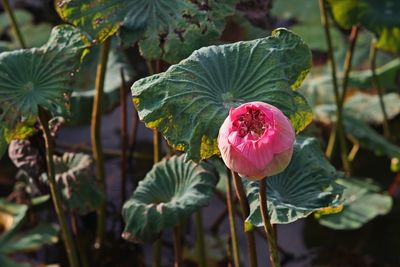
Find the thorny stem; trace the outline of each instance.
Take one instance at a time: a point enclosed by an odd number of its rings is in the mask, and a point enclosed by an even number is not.
[[[248,217],[250,213],[250,209],[242,183],[238,173],[231,171],[234,183],[236,194],[239,200],[243,220],[243,224],[245,224],[245,221],[247,217]],[[247,248],[249,257],[249,266],[251,267],[255,267],[258,265],[257,262],[256,246],[255,243],[254,232],[252,228],[251,230],[249,230],[245,231],[247,244]]]
[[[3,6],[3,7],[9,18],[11,22],[13,28],[17,36],[17,38],[20,44],[21,48],[25,49],[26,47],[26,45],[22,35],[20,29],[18,25],[13,11],[10,5],[8,0],[2,0]]]
[[[234,265],[235,267],[239,267],[241,266],[240,262],[240,258],[238,242],[237,234],[236,230],[235,213],[235,208],[233,204],[232,189],[231,181],[230,180],[229,169],[227,169],[228,172],[226,184],[226,193],[228,212],[229,217],[230,229],[232,244],[232,250]]]
[[[341,156],[343,167],[346,173],[350,173],[350,165],[347,159],[347,147],[345,135],[344,128],[343,124],[342,111],[340,107],[340,97],[338,85],[337,80],[335,60],[334,61],[332,42],[329,26],[329,22],[325,5],[325,0],[319,0],[320,9],[321,17],[321,22],[324,28],[325,36],[328,48],[328,56],[330,60],[331,66],[331,72],[334,91],[335,99],[337,110],[337,117],[336,128],[339,139],[341,150]],[[333,148],[331,151],[327,151],[327,157],[330,158],[332,157]]]
[[[206,261],[207,257],[206,253],[204,237],[203,224],[202,213],[201,209],[195,213],[196,231],[196,251],[198,262],[198,266],[201,267],[207,267]]]
[[[103,150],[101,140],[101,126],[102,104],[104,89],[105,77],[107,66],[108,54],[110,47],[110,39],[108,39],[102,44],[101,48],[99,62],[97,66],[96,82],[95,86],[96,92],[94,99],[91,123],[91,141],[93,149],[93,156],[96,163],[96,174],[98,187],[106,197],[105,176],[105,171]],[[106,228],[106,207],[107,197],[97,211],[97,223],[95,247],[99,249],[103,248]]]
[[[46,159],[48,178],[50,189],[55,211],[59,222],[68,258],[71,267],[78,267],[79,265],[75,246],[68,226],[66,217],[62,207],[61,197],[55,179],[55,171],[53,159],[54,151],[54,146],[51,134],[49,129],[47,116],[45,110],[39,106],[39,121],[42,127],[44,135],[46,154]]]
[[[127,125],[127,116],[126,93],[126,83],[123,69],[121,67],[120,71],[121,81],[120,93],[121,111],[121,131],[120,135],[121,143],[121,160],[120,164],[121,178],[121,187],[120,189],[121,193],[121,197],[120,202],[122,207],[126,199],[126,183],[127,171],[126,167],[127,157],[127,144],[128,140]]]
[[[181,233],[179,224],[175,226],[173,230],[173,237],[174,255],[174,267],[181,267],[182,265],[182,250],[181,237]]]
[[[267,205],[267,200],[266,193],[267,189],[266,184],[266,179],[268,178],[263,178],[263,179],[259,181],[259,200],[261,213],[265,231],[266,232],[268,244],[270,260],[272,266],[275,267],[280,267],[279,257],[276,239],[275,237],[273,228],[270,222]]]
[[[372,78],[373,86],[377,89],[378,93],[379,103],[382,111],[383,117],[383,126],[384,134],[385,138],[390,139],[391,135],[388,116],[385,108],[385,104],[383,98],[384,94],[384,90],[380,85],[379,81],[376,74],[376,56],[377,50],[376,43],[376,39],[371,40],[370,59],[370,63],[372,74]]]

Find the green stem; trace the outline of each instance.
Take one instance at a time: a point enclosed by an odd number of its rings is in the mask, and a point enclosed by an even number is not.
[[[336,116],[337,116],[336,128],[339,139],[341,150],[341,156],[343,167],[346,173],[350,173],[350,164],[347,159],[347,147],[344,129],[343,125],[342,112],[340,105],[340,95],[337,80],[335,60],[334,61],[332,42],[329,25],[329,21],[327,16],[327,12],[325,6],[325,0],[319,0],[320,9],[321,15],[321,22],[323,26],[326,40],[328,48],[328,56],[330,60],[331,66],[331,72],[334,91],[335,99],[337,110]],[[328,153],[327,152],[328,158],[331,158],[332,154]]]
[[[354,143],[354,144],[350,152],[349,151],[348,159],[351,163],[353,161],[357,153],[358,152],[360,147],[358,143]]]
[[[388,139],[392,138],[391,137],[391,133],[390,129],[388,116],[385,108],[385,104],[383,98],[384,94],[384,90],[380,85],[379,81],[376,74],[376,53],[377,55],[376,39],[373,39],[371,43],[370,56],[370,62],[372,74],[372,78],[373,86],[377,89],[378,93],[379,102],[383,115],[383,124],[384,136]]]
[[[157,129],[153,128],[153,160],[154,164],[160,161],[161,159],[161,138],[159,133]],[[152,266],[155,267],[161,267],[161,254],[162,246],[161,237],[153,243],[152,252],[153,250]],[[153,75],[155,71],[156,73],[160,73],[160,68],[156,68],[156,70],[153,69],[151,61],[146,60],[146,62],[148,69],[149,75]]]
[[[270,260],[272,267],[280,267],[279,257],[277,244],[273,228],[270,222],[270,218],[268,212],[266,192],[267,192],[266,181],[267,178],[263,178],[259,183],[259,196],[260,208],[263,222],[265,231],[267,236],[270,259]]]
[[[44,135],[46,154],[46,159],[48,178],[50,189],[55,211],[60,225],[63,238],[70,266],[73,267],[78,267],[79,265],[75,246],[68,226],[66,217],[62,207],[61,197],[57,185],[55,178],[55,172],[53,158],[54,150],[54,146],[51,134],[49,129],[47,115],[46,117],[46,112],[43,108],[39,107],[39,121],[42,127]]]
[[[20,44],[21,48],[25,49],[26,47],[26,45],[22,35],[20,29],[18,25],[13,11],[10,5],[8,0],[2,0],[3,6],[3,7],[9,18],[11,22],[13,28],[17,36],[17,38]]]
[[[240,204],[242,217],[243,219],[243,223],[245,226],[245,221],[249,215],[250,213],[250,209],[246,196],[243,186],[242,182],[237,172],[231,171],[234,183],[235,190]],[[253,229],[248,229],[250,230],[245,231],[247,244],[247,248],[249,257],[249,266],[251,267],[255,267],[258,265],[257,261],[257,257],[255,241],[254,233]]]
[[[79,233],[78,219],[77,215],[75,211],[72,211],[71,214],[71,222],[72,230],[74,237],[76,241],[78,251],[81,264],[82,267],[89,267],[89,263],[86,251],[85,250],[84,243],[83,245],[82,239]]]
[[[126,199],[127,167],[126,168],[127,158],[128,135],[127,122],[127,115],[126,94],[127,90],[126,89],[126,83],[123,69],[121,67],[120,71],[121,81],[120,93],[121,113],[121,133],[120,137],[121,143],[121,160],[120,164],[121,178],[121,186],[120,184],[121,197],[120,201],[121,205],[121,210],[124,203]],[[122,224],[122,219],[121,222]]]
[[[162,245],[161,238],[160,238],[153,243],[152,248],[153,257],[152,260],[152,267],[161,267],[161,247]]]
[[[239,267],[241,266],[240,262],[240,258],[238,242],[237,234],[236,230],[235,213],[235,209],[233,200],[232,195],[232,187],[230,179],[230,175],[227,175],[226,188],[226,194],[228,211],[230,227],[231,236],[232,244],[232,249],[233,259],[235,267]],[[227,171],[229,170],[228,168]]]
[[[356,44],[357,36],[358,38],[359,27],[357,26],[353,26],[349,37],[349,44],[346,52],[344,64],[344,74],[342,88],[342,94],[339,108],[343,110],[343,105],[347,94],[348,84],[349,77],[351,69],[351,64],[354,53],[354,49]]]
[[[93,149],[93,156],[96,163],[96,174],[98,187],[104,194],[106,196],[105,174],[104,157],[101,139],[101,126],[102,106],[102,102],[104,91],[105,76],[107,67],[109,48],[110,50],[110,39],[108,39],[102,44],[101,48],[99,62],[97,66],[96,82],[95,86],[96,92],[94,99],[91,123],[91,141]],[[97,221],[96,238],[95,247],[100,250],[104,244],[106,228],[106,197],[105,200],[97,211]]]
[[[206,262],[207,257],[206,253],[204,237],[203,222],[202,217],[202,213],[201,209],[195,213],[196,231],[196,249],[198,261],[198,266],[201,267],[207,267],[207,260]]]
[[[181,237],[181,233],[179,224],[175,226],[173,230],[173,237],[174,255],[174,267],[181,267],[182,265],[182,250]]]

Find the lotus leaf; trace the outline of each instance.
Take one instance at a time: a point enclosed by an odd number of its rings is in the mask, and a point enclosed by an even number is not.
[[[219,153],[217,145],[217,138],[218,132],[230,109],[246,102],[259,101],[271,104],[282,110],[285,115],[289,117],[296,131],[299,132],[311,122],[312,116],[311,110],[303,96],[295,91],[309,72],[311,64],[311,53],[307,46],[300,37],[285,29],[278,29],[273,32],[271,37],[226,45],[205,47],[196,51],[188,58],[175,65],[171,66],[166,72],[148,77],[135,82],[132,87],[133,100],[138,110],[140,119],[144,121],[148,127],[157,129],[162,132],[169,142],[178,149],[186,151],[187,158],[197,161]]]
[[[159,236],[163,229],[174,227],[183,218],[188,216],[203,206],[207,205],[214,192],[218,180],[216,172],[210,164],[203,162],[197,164],[192,161],[185,162],[183,154],[180,156],[174,156],[169,159],[164,159],[160,162],[154,165],[151,171],[147,173],[146,177],[141,181],[129,200],[124,204],[122,213],[125,223],[125,228],[123,234],[124,238],[131,241],[142,241],[151,240]]]

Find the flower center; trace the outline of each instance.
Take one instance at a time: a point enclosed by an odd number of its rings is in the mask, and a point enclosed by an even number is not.
[[[240,137],[242,138],[249,134],[256,138],[260,138],[268,128],[269,124],[265,121],[265,114],[261,111],[257,109],[251,108],[249,108],[247,112],[239,116],[233,123],[233,125],[238,132]]]

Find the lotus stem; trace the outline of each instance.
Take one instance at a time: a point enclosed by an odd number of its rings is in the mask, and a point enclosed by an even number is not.
[[[243,221],[244,226],[245,222],[250,213],[250,209],[243,186],[242,182],[237,172],[231,171],[234,183],[236,194],[240,204]],[[250,230],[245,230],[247,245],[249,265],[251,267],[255,267],[258,265],[257,261],[257,257],[255,241],[254,233],[253,229],[248,229]]]
[[[325,0],[319,0],[320,9],[321,17],[321,22],[323,26],[326,40],[328,48],[328,56],[330,60],[331,66],[331,72],[334,92],[336,105],[337,109],[336,116],[337,116],[336,129],[339,139],[341,150],[341,156],[343,167],[346,173],[350,173],[351,169],[350,164],[347,159],[347,145],[346,140],[343,123],[342,112],[340,106],[341,100],[337,80],[336,70],[336,66],[333,54],[332,40],[329,25],[329,20],[327,16],[326,6],[325,4]],[[334,148],[330,151],[326,151],[329,159],[331,159]]]
[[[391,133],[390,129],[388,116],[385,108],[385,104],[383,98],[384,94],[384,90],[380,85],[379,81],[376,74],[376,55],[377,53],[376,40],[375,38],[371,41],[370,56],[369,56],[372,75],[372,80],[373,86],[377,89],[378,93],[379,103],[382,111],[383,117],[383,126],[384,134],[385,138],[390,139],[391,137]]]
[[[100,249],[103,247],[105,238],[106,226],[106,207],[107,199],[106,195],[105,174],[104,155],[101,140],[101,126],[102,106],[102,102],[104,91],[104,85],[108,59],[108,55],[110,47],[110,39],[106,39],[101,46],[99,61],[97,67],[96,82],[95,86],[96,90],[93,106],[91,124],[91,141],[93,149],[93,156],[96,163],[96,174],[98,187],[103,193],[105,197],[104,201],[97,211],[97,224],[96,235],[95,248]]]
[[[77,215],[75,211],[72,211],[71,214],[71,221],[72,231],[77,244],[77,247],[79,252],[79,256],[81,264],[82,267],[89,267],[89,262],[87,257],[87,253],[85,251],[84,244],[83,246],[82,240],[79,233],[78,219]]]
[[[345,59],[343,69],[344,67],[344,74],[342,88],[342,94],[339,108],[343,110],[343,105],[346,97],[348,86],[348,82],[351,69],[352,65],[352,59],[354,54],[354,50],[358,36],[359,28],[358,26],[353,26],[349,37],[349,44],[346,51]]]
[[[204,237],[204,231],[203,226],[202,213],[201,209],[195,213],[196,231],[196,250],[198,262],[198,266],[201,267],[207,267],[207,260],[206,262],[207,257],[206,253]]]
[[[241,266],[239,250],[237,234],[236,229],[235,213],[235,209],[232,194],[232,187],[230,179],[230,172],[228,168],[227,170],[228,172],[226,184],[226,196],[228,211],[229,218],[232,248],[233,259],[235,267],[239,267]]]
[[[55,169],[53,160],[54,150],[54,145],[51,134],[49,129],[47,112],[43,108],[39,107],[39,121],[42,127],[44,135],[46,155],[46,159],[48,178],[50,189],[55,211],[59,222],[68,258],[69,264],[72,267],[77,267],[79,266],[76,249],[70,232],[65,214],[62,207],[61,197],[57,185],[55,178]]]
[[[26,44],[24,40],[17,22],[13,11],[10,5],[8,0],[2,0],[3,6],[3,7],[9,18],[11,22],[13,28],[16,34],[18,41],[20,44],[21,48],[25,49],[26,48]]]
[[[351,163],[353,161],[355,157],[359,150],[360,146],[358,143],[354,143],[354,144],[351,150],[348,155],[348,159]]]
[[[267,236],[268,245],[271,265],[274,267],[280,267],[279,257],[277,243],[274,232],[273,228],[270,222],[270,218],[268,212],[266,192],[267,192],[266,181],[267,178],[263,178],[259,183],[259,196],[260,208],[263,222],[265,231]]]
[[[179,224],[175,226],[173,230],[173,237],[174,255],[174,267],[182,267],[182,250],[181,237],[181,233]]]
[[[127,118],[126,92],[126,83],[123,69],[121,67],[120,71],[121,81],[120,91],[121,113],[121,131],[120,135],[121,143],[121,160],[120,164],[121,180],[121,189],[120,187],[121,194],[120,198],[121,206],[121,210],[126,198],[126,188],[127,168],[126,164],[127,160],[127,145],[128,141]]]

